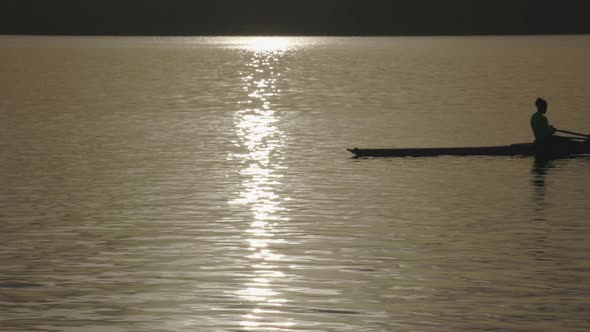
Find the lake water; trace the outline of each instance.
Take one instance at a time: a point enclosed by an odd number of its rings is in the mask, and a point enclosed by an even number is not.
[[[523,157],[447,157],[355,160],[345,149],[353,147],[426,147],[500,145],[533,140],[529,122],[537,96],[549,100],[549,120],[560,129],[590,131],[590,36],[362,38],[203,38],[23,37],[3,36],[0,43],[0,331],[587,331],[590,327],[590,157],[539,162]]]

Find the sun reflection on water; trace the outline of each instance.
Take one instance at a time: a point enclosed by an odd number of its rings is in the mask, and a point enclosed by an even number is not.
[[[273,245],[285,242],[277,229],[282,221],[286,220],[285,209],[282,204],[286,198],[281,195],[282,178],[286,166],[284,162],[284,147],[286,143],[286,136],[280,127],[281,117],[274,108],[280,97],[279,81],[281,77],[280,62],[290,44],[289,38],[272,37],[246,38],[243,43],[244,56],[248,56],[248,61],[241,75],[245,100],[239,101],[239,109],[233,114],[237,139],[234,143],[239,152],[233,153],[231,157],[242,165],[239,174],[242,179],[241,188],[237,196],[231,203],[247,207],[252,214],[244,233],[249,252],[244,258],[250,266],[252,276],[236,294],[241,300],[255,303],[256,307],[248,314],[243,316],[242,326],[247,329],[255,329],[261,326],[279,326],[279,321],[265,322],[264,308],[276,308],[286,302],[275,284],[286,276],[279,269],[278,264],[285,258],[273,249]]]
[[[267,53],[279,51],[284,51],[288,50],[294,46],[295,42],[295,38],[281,37],[245,37],[239,39],[237,43],[244,49],[255,52],[263,53]]]

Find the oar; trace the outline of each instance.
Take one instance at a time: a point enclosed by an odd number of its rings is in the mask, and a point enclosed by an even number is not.
[[[557,132],[559,132],[574,135],[581,136],[586,138],[590,138],[590,135],[580,133],[569,131],[556,129]]]
[[[563,136],[565,137],[572,140],[586,141],[589,139],[584,137],[579,137]]]

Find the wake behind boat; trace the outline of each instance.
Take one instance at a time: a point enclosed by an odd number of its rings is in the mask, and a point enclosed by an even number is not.
[[[557,144],[549,146],[542,146],[532,143],[524,143],[501,146],[471,147],[455,147],[433,148],[398,148],[392,149],[384,148],[380,149],[360,148],[346,149],[358,158],[369,157],[422,157],[445,156],[532,156],[550,158],[566,157],[571,155],[590,154],[590,140],[587,139],[581,142],[574,142],[567,144]]]

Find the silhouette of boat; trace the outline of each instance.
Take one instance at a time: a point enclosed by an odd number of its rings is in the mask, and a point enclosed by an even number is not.
[[[423,157],[446,156],[532,156],[544,158],[560,158],[575,155],[590,154],[590,140],[586,140],[581,142],[574,142],[566,144],[558,144],[541,147],[532,143],[522,143],[503,146],[469,147],[424,148],[408,148],[390,149],[386,148],[380,149],[359,148],[347,149],[358,158],[371,157]]]

